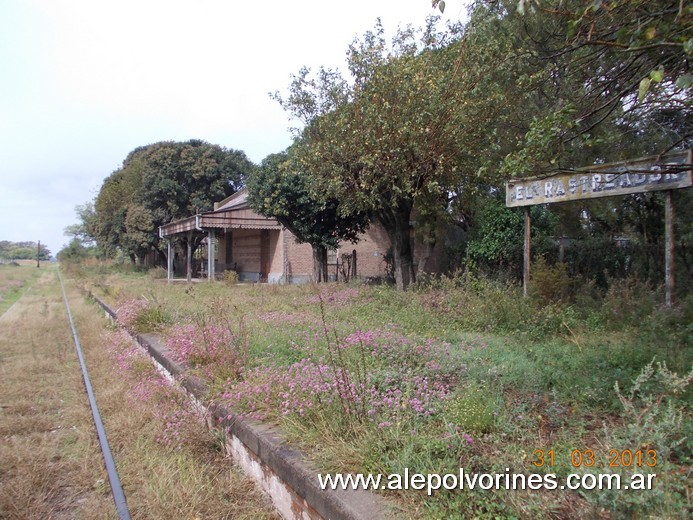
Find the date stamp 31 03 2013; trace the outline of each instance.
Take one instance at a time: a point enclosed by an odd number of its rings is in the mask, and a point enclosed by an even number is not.
[[[556,468],[554,467],[581,468],[653,468],[657,466],[657,452],[653,449],[642,448],[634,450],[626,449],[612,449],[605,451],[586,449],[574,449],[567,453],[561,453],[551,449],[534,449],[532,464],[536,467]]]

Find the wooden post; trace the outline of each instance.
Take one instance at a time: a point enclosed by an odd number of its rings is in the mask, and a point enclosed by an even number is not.
[[[686,151],[609,164],[594,165],[571,172],[539,177],[520,179],[512,179],[506,182],[506,207],[527,207],[533,205],[612,196],[659,191],[665,191],[665,257],[666,263],[665,272],[666,306],[673,306],[675,297],[674,240],[674,210],[671,190],[693,187],[693,175],[691,168],[693,161],[693,148]],[[530,213],[525,208],[525,223],[523,281],[524,293],[527,297],[530,275]],[[579,183],[582,189],[570,194],[566,193],[565,186],[577,186]],[[628,176],[617,182],[624,171],[635,175],[634,179],[645,179],[632,181]]]
[[[670,308],[674,302],[675,281],[674,264],[674,246],[675,242],[674,237],[674,209],[672,199],[672,189],[665,192],[665,305]]]
[[[283,270],[284,280],[285,285],[290,283],[290,267],[288,255],[287,234],[286,228],[282,227],[280,232],[282,241]]]
[[[186,278],[188,283],[190,283],[192,279],[192,238],[193,234],[192,231],[189,231],[187,237],[187,247],[186,270]]]
[[[562,235],[559,240],[559,248],[558,261],[561,263],[565,262],[564,261],[565,247],[564,241],[564,237]]]
[[[37,263],[36,267],[39,268],[40,268],[40,240],[38,241],[37,252]]]
[[[530,251],[531,229],[531,222],[529,206],[525,206],[524,211],[524,247],[523,270],[523,294],[526,298],[528,295],[528,289],[530,274]]]
[[[167,239],[167,280],[169,284],[173,279],[173,251],[171,239]]]
[[[215,234],[214,229],[209,229],[208,232],[208,280],[212,282],[215,278]]]

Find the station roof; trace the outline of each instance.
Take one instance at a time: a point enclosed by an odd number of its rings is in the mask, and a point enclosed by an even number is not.
[[[281,229],[282,227],[276,219],[266,217],[257,213],[250,208],[247,202],[248,191],[244,189],[215,204],[215,210],[195,215],[160,226],[160,236],[164,238],[179,234],[190,232],[200,232],[212,229]]]

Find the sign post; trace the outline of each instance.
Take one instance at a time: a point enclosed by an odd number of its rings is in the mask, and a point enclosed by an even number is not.
[[[693,186],[692,171],[693,162],[692,149],[662,156],[648,157],[624,162],[596,165],[590,167],[566,171],[549,176],[510,180],[506,184],[506,207],[525,207],[523,286],[524,295],[527,296],[530,267],[530,220],[527,206],[656,191],[666,191],[665,210],[666,306],[673,305],[674,279],[674,231],[673,226],[674,210],[671,198],[672,190]]]
[[[524,237],[523,260],[523,294],[526,298],[528,295],[530,272],[530,259],[531,227],[531,220],[529,206],[524,207]]]
[[[674,302],[675,280],[674,260],[675,256],[674,243],[674,209],[672,199],[672,191],[668,189],[665,193],[665,306],[670,307]]]

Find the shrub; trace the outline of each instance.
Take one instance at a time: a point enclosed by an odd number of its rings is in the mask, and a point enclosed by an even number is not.
[[[380,428],[388,428],[406,419],[432,416],[449,392],[448,386],[424,376],[391,377],[375,382],[368,373],[364,382],[354,373],[342,368],[335,370],[332,365],[304,359],[287,367],[267,365],[243,372],[244,380],[237,383],[229,382],[222,397],[237,410],[255,419],[279,418],[290,415],[302,416],[314,411],[323,414],[341,414],[351,422],[369,422]]]
[[[165,279],[169,276],[167,270],[160,266],[158,266],[153,268],[149,269],[148,274],[150,278],[154,280],[161,279]]]
[[[116,314],[119,322],[126,327],[133,327],[140,312],[141,312],[148,306],[148,302],[144,300],[134,299],[130,299],[123,302],[116,310]]]
[[[664,363],[658,363],[654,369],[654,360],[643,368],[640,374],[634,381],[629,392],[625,396],[616,382],[615,392],[623,407],[624,424],[614,427],[604,427],[604,450],[607,454],[611,448],[620,452],[627,450],[644,452],[645,463],[638,466],[635,462],[631,465],[623,464],[617,467],[599,468],[600,474],[608,471],[621,475],[621,482],[627,482],[634,473],[657,473],[654,489],[635,493],[612,490],[584,494],[588,500],[607,508],[617,515],[627,517],[646,514],[661,518],[690,517],[692,510],[689,495],[688,480],[685,474],[691,463],[691,440],[687,438],[693,428],[684,397],[688,386],[693,379],[693,370],[682,376],[670,371]]]
[[[307,344],[302,350],[308,356],[286,367],[273,363],[243,371],[243,382],[228,381],[223,396],[233,408],[253,418],[262,419],[314,414],[333,417],[335,424],[350,429],[359,424],[381,429],[433,416],[440,411],[450,391],[450,382],[459,366],[449,362],[449,345],[438,341],[405,336],[392,329],[375,329],[355,332],[341,339],[336,333],[330,333],[325,324],[324,341],[315,336],[307,337]]]
[[[320,404],[327,406],[333,402],[334,379],[328,375],[329,367],[304,359],[287,367],[261,366],[244,372],[244,381],[236,383],[230,382],[223,394],[223,398],[231,403],[236,410],[256,419],[277,418],[291,414],[303,415]]]
[[[223,280],[225,284],[230,285],[234,285],[238,283],[238,273],[234,270],[226,270],[223,274]]]
[[[634,277],[612,280],[603,301],[603,311],[609,322],[617,326],[630,325],[638,325],[655,310],[657,300],[661,301],[661,292],[653,290],[649,283],[644,283]]]
[[[238,379],[247,357],[247,343],[239,334],[235,334],[230,328],[213,324],[202,325],[190,324],[174,326],[167,334],[166,344],[175,360],[193,367],[197,367],[214,364],[220,365],[227,374],[234,379]]]
[[[458,427],[461,431],[471,433],[485,433],[492,430],[494,422],[493,398],[479,388],[475,387],[470,387],[459,390],[446,401],[443,412],[444,421],[453,427]]]
[[[117,318],[121,324],[138,332],[153,332],[161,329],[161,327],[171,321],[170,317],[160,304],[152,304],[148,301],[144,299],[131,299],[122,303],[116,311]]]
[[[533,263],[531,267],[531,274],[529,286],[529,291],[530,295],[539,301],[540,305],[545,306],[551,303],[566,301],[571,293],[571,289],[573,284],[568,272],[566,265],[560,262],[550,266],[543,257],[539,257]]]
[[[157,441],[171,450],[180,450],[187,445],[199,445],[208,441],[205,435],[205,418],[202,412],[196,408],[184,390],[168,381],[163,375],[156,371],[149,358],[124,330],[107,332],[101,339],[106,351],[123,375],[134,377],[140,381],[131,388],[129,397],[131,403],[142,402],[156,402],[156,416],[161,424],[161,431],[157,436]]]
[[[171,321],[167,312],[159,305],[155,305],[151,306],[147,306],[138,313],[134,325],[134,329],[138,332],[144,333],[149,332],[154,332],[160,330],[165,325]]]

